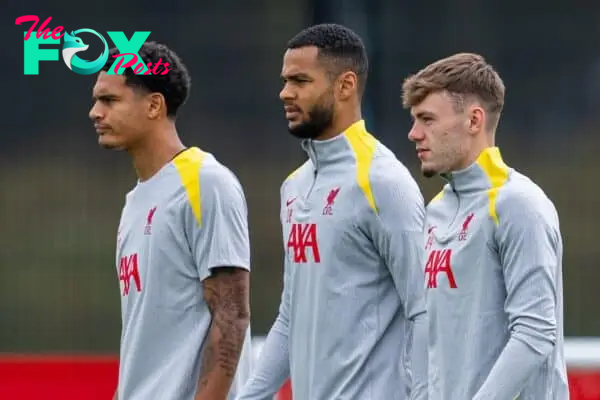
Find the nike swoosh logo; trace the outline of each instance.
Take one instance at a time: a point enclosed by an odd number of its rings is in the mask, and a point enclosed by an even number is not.
[[[296,197],[293,198],[286,201],[286,206],[290,207],[289,206],[296,200]]]

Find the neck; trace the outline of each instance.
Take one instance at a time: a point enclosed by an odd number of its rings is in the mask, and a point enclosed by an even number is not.
[[[470,150],[465,158],[461,159],[459,163],[452,168],[449,172],[453,172],[465,169],[477,161],[478,157],[487,149],[495,147],[494,141],[490,135],[484,133],[483,135],[480,135],[481,139],[474,143]]]
[[[509,172],[509,168],[503,161],[500,151],[497,147],[488,147],[481,152],[473,163],[462,169],[445,174],[441,176],[448,181],[453,189],[459,193],[467,193],[490,189],[502,183],[507,179]]]
[[[149,135],[146,140],[128,151],[132,158],[134,167],[139,180],[143,182],[149,179],[153,176],[165,165],[172,160],[174,156],[185,148],[178,136],[175,127],[172,125],[166,129],[162,129]]]
[[[352,164],[357,156],[357,152],[374,138],[367,132],[364,120],[359,120],[349,126],[337,135],[327,140],[313,140],[307,139],[302,142],[302,147],[307,153],[312,163],[315,170],[324,170],[333,166],[337,168]]]
[[[362,119],[360,107],[355,107],[353,111],[348,113],[341,113],[335,117],[331,124],[322,134],[318,136],[315,140],[327,140],[337,136],[341,134],[351,126],[357,122]]]

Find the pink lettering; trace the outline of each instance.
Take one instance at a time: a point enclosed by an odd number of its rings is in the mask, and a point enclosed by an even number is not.
[[[123,68],[133,67],[137,62],[137,55],[133,53],[121,53],[123,54],[118,54],[113,56],[113,57],[118,59],[119,60],[115,63],[114,72],[116,74],[118,74],[118,71],[121,67],[123,63],[125,57],[123,56],[129,55],[134,57],[124,65]]]
[[[147,69],[145,73],[142,75],[148,75],[152,74],[152,69],[151,71],[152,64],[150,61],[147,65]]]
[[[160,67],[163,65],[168,65],[168,63],[163,64],[162,62],[162,58],[160,59],[159,59],[158,63],[155,64],[153,69],[152,72],[153,75],[158,75],[161,70]],[[160,75],[164,75],[164,73],[163,73]]]
[[[51,15],[41,24],[37,32],[36,31],[36,36],[38,39],[43,36],[44,39],[48,39],[50,36],[54,39],[58,39],[63,38],[64,34],[58,35],[64,28],[61,26],[56,27],[51,33],[49,28],[46,27],[52,19]],[[16,26],[26,22],[34,22],[31,26],[24,37],[24,40],[28,40],[31,36],[32,31],[33,32],[39,21],[39,17],[35,15],[23,15],[25,16],[18,17],[15,21]]]
[[[141,73],[144,66],[143,63],[138,63],[140,64],[137,64],[134,70],[134,73],[137,75]],[[142,74],[144,75],[148,75],[152,72],[150,68],[152,65],[152,63],[148,63],[147,67],[148,67],[146,71]]]
[[[140,73],[141,73],[142,70],[144,65],[142,63],[138,63],[140,64],[137,64],[134,70],[134,72],[136,75]]]
[[[164,75],[168,73],[171,69],[172,68],[168,68],[169,64],[170,63],[165,63],[164,66],[165,66],[164,71],[160,74],[163,75]]]
[[[61,34],[60,33],[63,29],[63,27],[62,26],[58,26],[52,31],[51,36],[52,38],[57,40],[63,37],[65,33]]]
[[[26,34],[24,38],[24,40],[28,40],[30,37],[35,27],[39,21],[39,18],[35,15],[27,15],[19,17],[18,17],[15,22],[16,25],[20,25],[25,22],[33,22],[32,26],[29,29]]]
[[[43,34],[44,36],[47,35],[50,31],[50,29],[46,27],[49,23],[51,21],[52,17],[48,17],[40,26],[36,34],[36,37],[39,39]]]

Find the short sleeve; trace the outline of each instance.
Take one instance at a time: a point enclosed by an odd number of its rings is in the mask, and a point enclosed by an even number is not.
[[[220,267],[238,267],[250,270],[250,252],[247,205],[243,189],[236,176],[225,167],[219,164],[202,166],[199,172],[199,191],[200,213],[187,212],[185,217],[193,259],[201,280],[208,278],[211,274],[212,269]]]

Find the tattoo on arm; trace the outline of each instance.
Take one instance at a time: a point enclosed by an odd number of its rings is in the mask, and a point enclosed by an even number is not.
[[[225,399],[235,376],[246,332],[250,318],[249,293],[249,271],[234,267],[222,267],[214,270],[212,276],[206,279],[203,283],[204,298],[211,313],[212,321],[204,351],[199,382],[197,398]]]

